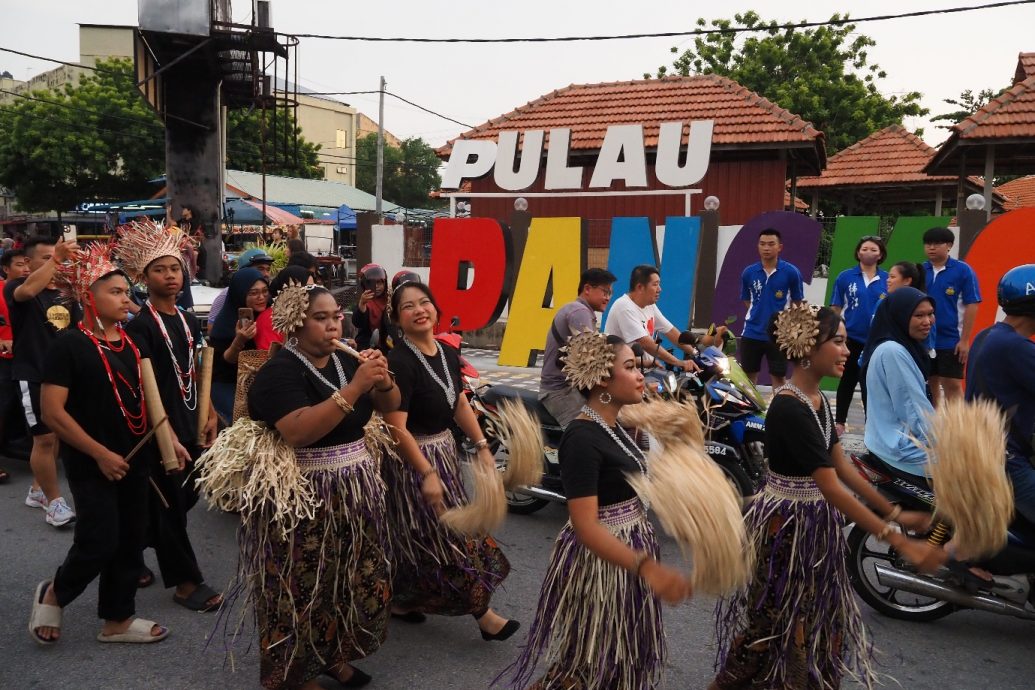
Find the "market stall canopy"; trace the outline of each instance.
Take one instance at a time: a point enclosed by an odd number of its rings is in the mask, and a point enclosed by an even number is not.
[[[355,230],[357,227],[357,219],[355,210],[354,210],[346,204],[342,204],[337,210],[338,228],[344,230]]]
[[[269,204],[314,207],[323,207],[332,211],[345,204],[356,211],[374,211],[376,204],[375,196],[355,187],[338,182],[267,175],[265,186],[265,198]],[[261,200],[263,196],[262,174],[233,170],[226,170],[225,181],[228,195]],[[382,208],[385,212],[399,210],[400,206],[388,200],[383,200]]]
[[[232,211],[233,224],[237,225],[244,224],[259,224],[263,223],[262,212],[262,202],[250,199],[228,199],[225,204],[228,220]],[[275,225],[302,225],[304,220],[271,204],[266,205],[266,218]]]

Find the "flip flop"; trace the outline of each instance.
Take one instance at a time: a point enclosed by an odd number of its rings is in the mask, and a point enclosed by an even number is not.
[[[206,584],[199,584],[190,595],[183,597],[174,594],[173,597],[174,602],[190,610],[202,613],[216,611],[220,609],[223,602],[220,594]],[[214,605],[209,605],[208,602],[215,597],[220,597],[219,602]]]
[[[169,633],[169,629],[159,625],[154,621],[138,618],[133,620],[127,630],[121,633],[106,635],[102,632],[97,635],[97,640],[104,643],[118,643],[145,644],[158,642],[166,638]],[[156,625],[163,631],[158,635],[152,635],[151,631]]]
[[[51,645],[58,641],[57,639],[44,639],[37,634],[36,630],[41,627],[51,627],[60,629],[62,621],[62,607],[42,603],[45,593],[51,582],[47,580],[39,583],[35,591],[28,629],[31,638],[40,645]]]

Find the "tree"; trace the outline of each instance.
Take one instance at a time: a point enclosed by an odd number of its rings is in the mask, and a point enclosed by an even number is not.
[[[941,114],[931,118],[932,123],[942,121],[947,123],[936,126],[943,129],[950,129],[956,124],[975,112],[1002,93],[1005,89],[994,90],[990,89],[984,89],[974,93],[970,88],[962,92],[958,98],[942,99],[946,104],[957,107],[955,111]]]
[[[321,146],[305,139],[291,114],[283,109],[271,110],[250,109],[230,111],[227,118],[227,168],[254,172],[263,172],[263,142],[265,141],[266,162],[265,169],[267,174],[313,179],[322,179],[325,171],[319,162],[318,152]]]
[[[440,162],[434,150],[421,138],[412,137],[403,141],[399,147],[384,145],[383,196],[405,208],[426,208],[432,204],[429,193],[439,188],[441,181],[438,171]],[[377,135],[372,133],[358,139],[356,149],[357,187],[372,194],[376,191]]]
[[[827,151],[832,154],[891,124],[900,124],[905,116],[924,116],[928,111],[919,104],[921,93],[913,91],[900,96],[885,96],[877,89],[877,81],[887,76],[878,65],[869,63],[867,49],[877,45],[872,38],[855,32],[855,25],[848,24],[806,28],[783,29],[774,21],[764,21],[752,10],[729,19],[711,20],[710,27],[727,31],[737,25],[759,30],[739,33],[725,32],[695,37],[694,47],[678,55],[673,64],[675,72],[684,76],[692,74],[715,74],[727,77],[809,121],[825,134]],[[663,65],[656,74],[661,78],[669,72]],[[695,24],[703,28],[707,26],[706,20],[700,17]],[[842,20],[841,14],[833,14],[832,21]]]

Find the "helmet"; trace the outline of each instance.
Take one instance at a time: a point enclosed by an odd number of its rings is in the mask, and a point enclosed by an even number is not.
[[[1035,264],[1025,264],[1011,269],[1005,273],[999,282],[997,292],[998,303],[1007,315],[1026,316],[1035,316]]]
[[[398,288],[401,284],[410,282],[421,283],[422,281],[419,275],[413,271],[403,270],[396,273],[392,278],[391,285],[393,290]]]
[[[241,253],[238,257],[237,262],[238,268],[244,268],[253,267],[257,264],[264,263],[273,264],[275,260],[262,249],[258,248],[251,248]]]
[[[359,272],[361,286],[366,290],[376,290],[376,281],[383,281],[387,283],[387,273],[383,267],[374,263],[366,264]]]

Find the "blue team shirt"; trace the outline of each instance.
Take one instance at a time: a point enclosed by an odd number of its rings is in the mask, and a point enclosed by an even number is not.
[[[887,272],[878,268],[877,273],[868,286],[862,270],[858,265],[840,273],[835,282],[831,302],[832,306],[841,307],[849,338],[858,342],[866,342],[873,315],[878,305],[887,295]]]
[[[804,299],[802,276],[794,265],[779,259],[772,275],[768,275],[759,261],[744,270],[741,277],[741,299],[749,304],[745,319],[745,327],[741,336],[757,340],[769,341],[767,327],[772,315],[786,308],[791,301],[800,301]]]
[[[935,302],[934,347],[939,350],[953,350],[961,339],[964,309],[968,305],[981,302],[976,276],[968,264],[950,257],[944,267],[936,275],[930,260],[923,264],[926,276],[927,293]]]
[[[968,400],[983,397],[995,400],[999,407],[1007,412],[1010,421],[1007,438],[1007,452],[1010,457],[1028,459],[1033,451],[1032,445],[1035,440],[1035,343],[1019,335],[1011,326],[1000,322],[979,334],[969,355],[966,373],[966,396]]]

